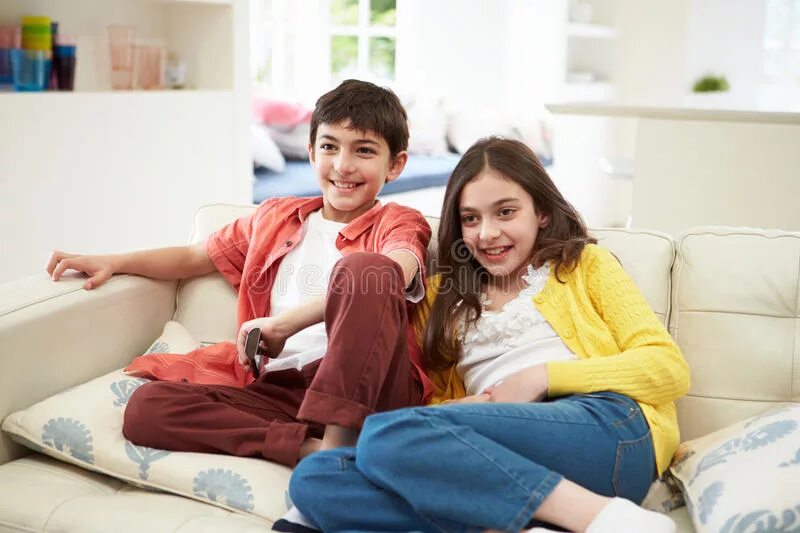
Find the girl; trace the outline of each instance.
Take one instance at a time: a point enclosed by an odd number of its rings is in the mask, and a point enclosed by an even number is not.
[[[638,508],[654,478],[666,469],[679,440],[674,400],[688,391],[689,372],[680,351],[616,258],[589,236],[580,216],[559,192],[532,152],[521,142],[488,137],[472,146],[457,165],[447,186],[439,231],[439,276],[430,281],[429,312],[417,321],[425,326],[421,347],[445,405],[401,410],[369,416],[355,448],[341,448],[311,455],[295,469],[289,493],[297,508],[324,531],[515,531],[544,523],[574,531],[595,533],[672,532],[676,527],[668,517]]]

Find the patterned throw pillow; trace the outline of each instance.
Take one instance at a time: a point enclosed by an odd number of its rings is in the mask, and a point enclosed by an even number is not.
[[[684,498],[679,485],[668,469],[661,476],[652,483],[648,492],[641,506],[646,509],[663,513],[668,513],[674,510],[685,506]]]
[[[701,438],[681,444],[670,471],[680,483],[696,532],[747,533],[789,531],[800,532],[800,405],[774,409]]]
[[[162,490],[213,504],[230,510],[251,513],[272,521],[280,517],[286,510],[284,495],[291,472],[288,468],[259,459],[210,454],[173,452],[134,445],[125,439],[121,431],[124,408],[133,392],[148,380],[131,377],[118,370],[58,394],[26,409],[9,415],[1,427],[23,445],[61,460],[120,479],[143,488]],[[168,322],[162,335],[153,344],[147,352],[186,353],[198,347],[199,343],[177,322]]]

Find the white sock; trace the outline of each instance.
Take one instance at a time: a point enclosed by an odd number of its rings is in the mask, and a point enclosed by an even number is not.
[[[301,513],[296,507],[292,507],[281,517],[282,519],[292,523],[293,524],[300,525],[310,529],[318,529],[318,527],[314,524]]]
[[[668,516],[652,511],[645,510],[629,500],[614,497],[609,504],[605,506],[589,525],[585,533],[675,533],[676,529],[675,523]]]

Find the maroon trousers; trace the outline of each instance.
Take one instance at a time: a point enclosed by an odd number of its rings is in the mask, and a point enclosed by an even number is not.
[[[321,437],[325,426],[331,424],[360,430],[365,418],[372,413],[421,404],[422,398],[421,385],[416,381],[408,355],[406,336],[407,322],[402,269],[391,259],[376,253],[355,253],[342,258],[333,269],[327,295],[324,317],[328,338],[328,350],[323,358],[299,370],[291,369],[264,373],[258,380],[244,388],[158,381],[143,384],[131,396],[124,414],[123,435],[134,444],[169,450],[226,454],[263,458],[290,466],[297,464],[301,445],[307,437]]]

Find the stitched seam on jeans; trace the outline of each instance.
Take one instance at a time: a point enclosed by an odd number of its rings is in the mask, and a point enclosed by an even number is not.
[[[493,465],[518,486],[524,492],[531,492],[531,489],[523,484],[521,479],[519,479],[505,468],[499,464],[492,458],[488,456],[481,450],[472,445],[470,442],[462,438],[450,429],[450,428],[439,428],[443,429],[449,433],[456,439],[461,442],[474,451],[483,458]],[[428,416],[421,417],[435,430],[436,426]]]
[[[538,416],[522,416],[498,413],[473,413],[465,412],[459,416],[468,416],[473,417],[477,416],[483,418],[489,417],[496,418],[500,418],[521,419],[528,420],[545,421],[549,423],[558,423],[567,425],[586,426],[596,426],[600,425],[593,421],[587,422],[582,422],[562,420],[549,418]]]
[[[642,445],[645,439],[652,439],[651,431],[648,430],[645,435],[637,439],[618,442],[615,455],[615,462],[612,477],[612,485],[616,496],[618,496],[620,491],[618,487],[620,462],[623,449],[630,449],[634,447]]]
[[[643,419],[644,416],[640,409],[631,408],[631,410],[628,416],[624,418],[613,421],[611,425],[616,428],[622,427],[626,425],[633,419],[638,416],[642,416]],[[647,425],[646,420],[645,423]]]
[[[629,409],[628,414],[625,418],[616,419],[606,424],[618,428],[628,424],[628,422],[637,415],[641,415],[644,417],[640,407],[636,401],[628,397],[626,397],[629,401],[625,399],[603,394],[591,393],[586,393],[579,396],[584,397],[593,398],[598,400],[607,401],[617,405],[621,405]]]
[[[544,499],[551,494],[556,485],[563,479],[563,475],[550,471],[547,477],[543,480],[539,484],[533,492],[527,503],[517,516],[506,529],[510,531],[515,531],[520,530],[527,525],[534,516]],[[542,488],[549,489],[546,495],[542,492]]]

